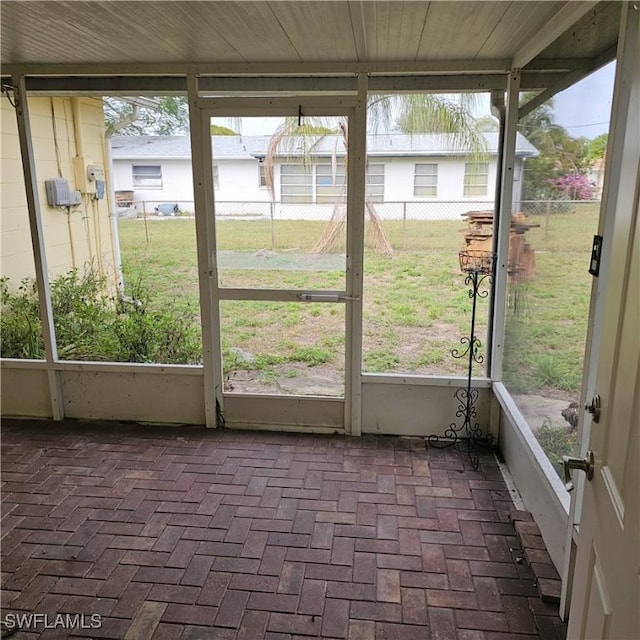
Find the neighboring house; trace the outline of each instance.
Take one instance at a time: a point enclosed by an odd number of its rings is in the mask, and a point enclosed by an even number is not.
[[[92,166],[103,172],[107,165],[104,132],[102,100],[93,98],[49,97],[30,97],[29,105],[36,174],[48,271],[51,279],[89,263],[114,285],[117,279],[117,261],[114,257],[114,241],[109,215],[108,188],[100,199],[96,197],[95,183],[86,179],[87,166]],[[14,287],[24,278],[34,277],[35,272],[23,173],[15,110],[4,97],[0,103],[2,138],[1,155],[2,189],[1,211],[2,217],[0,259],[2,276],[9,278]],[[45,179],[66,177],[70,190],[78,190],[78,205],[68,206],[48,206]]]
[[[367,195],[383,218],[400,217],[404,214],[417,217],[439,218],[456,217],[472,208],[492,208],[495,197],[498,133],[486,133],[487,155],[481,162],[473,162],[466,152],[455,149],[450,136],[390,134],[368,136]],[[158,204],[176,202],[183,211],[193,211],[193,191],[189,137],[121,136],[112,138],[114,183],[117,191],[133,191],[137,210],[151,213]],[[274,193],[277,206],[276,215],[289,218],[328,217],[334,206],[344,195],[344,142],[339,136],[326,136],[314,145],[312,156],[305,154],[301,139],[285,146],[274,166]],[[270,136],[212,136],[215,196],[219,214],[250,213],[268,216],[270,199],[263,167]],[[519,200],[522,170],[524,159],[538,154],[536,150],[522,135],[517,138],[514,200]]]

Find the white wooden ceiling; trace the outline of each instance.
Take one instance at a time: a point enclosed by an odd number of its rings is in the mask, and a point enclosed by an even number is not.
[[[405,63],[408,71],[440,61],[445,63],[470,62],[480,69],[483,61],[513,61],[521,50],[531,52],[529,60],[540,53],[539,48],[551,45],[552,58],[594,59],[615,43],[619,2],[542,1],[364,1],[123,1],[44,1],[2,0],[0,5],[2,38],[1,53],[3,65],[41,64],[46,65],[123,65],[124,69],[140,64],[211,64],[215,65],[298,64],[368,64]],[[579,34],[565,30],[575,22],[583,25]],[[550,34],[559,39],[552,43],[544,40]]]

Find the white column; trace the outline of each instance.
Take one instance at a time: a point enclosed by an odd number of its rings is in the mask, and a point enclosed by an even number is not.
[[[349,299],[346,304],[345,379],[345,430],[353,436],[360,436],[362,431],[362,314],[364,246],[364,230],[366,175],[366,133],[368,78],[366,74],[359,74],[358,79],[358,100],[352,120],[349,124],[348,137],[348,200],[347,223],[347,295]]]
[[[214,245],[213,192],[211,164],[211,151],[210,132],[201,124],[204,117],[198,105],[198,94],[197,77],[191,73],[187,78],[191,145],[198,270],[199,294],[201,317],[204,381],[205,418],[207,427],[216,427],[216,404],[223,410],[219,325],[214,319],[218,317],[217,300],[213,300],[212,289],[217,279],[213,249]]]
[[[33,253],[43,339],[45,348],[52,414],[53,419],[62,420],[64,416],[61,389],[57,373],[54,366],[58,358],[47,266],[34,156],[33,152],[29,114],[24,75],[12,76],[16,106],[17,123],[21,153]]]
[[[502,379],[504,349],[508,266],[509,237],[513,202],[513,182],[515,163],[515,153],[518,118],[518,106],[520,83],[520,71],[516,68],[510,72],[507,90],[507,103],[503,144],[501,151],[502,155],[500,191],[500,204],[494,231],[497,235],[496,251],[497,255],[494,282],[494,297],[491,345],[491,365],[490,378],[498,381]]]

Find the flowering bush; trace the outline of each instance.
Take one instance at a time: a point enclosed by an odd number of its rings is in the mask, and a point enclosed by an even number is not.
[[[594,187],[585,174],[579,173],[567,174],[554,178],[548,180],[549,184],[555,189],[560,197],[570,200],[591,200],[594,196]]]

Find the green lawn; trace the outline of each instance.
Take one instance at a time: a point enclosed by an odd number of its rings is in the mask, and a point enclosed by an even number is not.
[[[597,232],[598,210],[596,204],[582,205],[575,213],[552,215],[549,220],[542,216],[530,216],[529,221],[542,225],[528,232],[528,240],[536,251],[536,276],[532,282],[511,287],[509,300],[518,302],[510,306],[507,313],[505,368],[504,375],[507,386],[516,393],[534,393],[573,399],[580,387],[584,355],[592,277],[588,272],[592,236]]]
[[[470,318],[470,299],[457,263],[465,222],[455,221],[409,221],[384,221],[385,231],[396,251],[394,257],[383,257],[368,248],[365,255],[364,328],[364,365],[367,372],[464,374],[465,360],[455,360],[450,353],[467,329]],[[574,212],[529,218],[542,226],[530,230],[526,237],[536,252],[535,280],[510,291],[510,299],[519,303],[508,311],[505,381],[516,392],[569,395],[579,389],[591,282],[587,270],[591,239],[597,224],[597,208],[592,206]],[[344,313],[342,305],[227,301],[222,304],[222,330],[226,369],[260,369],[269,378],[278,375],[300,376],[300,364],[342,374],[344,351]],[[224,286],[265,288],[340,289],[344,284],[342,247],[338,246],[334,255],[314,256],[308,253],[325,228],[325,222],[284,220],[271,224],[263,220],[222,220],[216,229],[221,258],[220,280]],[[119,223],[125,278],[128,283],[143,282],[152,292],[151,306],[163,307],[172,304],[197,303],[197,269],[194,220],[177,218],[154,221],[124,220]],[[487,300],[479,302],[477,335],[486,343]],[[276,251],[271,252],[272,230]],[[245,262],[251,269],[236,268]]]

